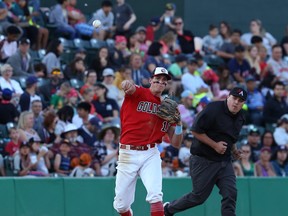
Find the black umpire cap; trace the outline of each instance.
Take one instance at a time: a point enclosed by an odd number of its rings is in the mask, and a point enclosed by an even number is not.
[[[229,95],[232,95],[241,99],[244,101],[246,101],[247,97],[247,93],[246,90],[242,89],[244,88],[238,87],[233,88],[230,92]]]

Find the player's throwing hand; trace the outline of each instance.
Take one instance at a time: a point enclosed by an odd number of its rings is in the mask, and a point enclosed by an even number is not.
[[[121,84],[121,86],[123,90],[125,93],[125,94],[129,94],[130,95],[134,93],[136,89],[136,88],[133,82],[128,80],[124,80]]]

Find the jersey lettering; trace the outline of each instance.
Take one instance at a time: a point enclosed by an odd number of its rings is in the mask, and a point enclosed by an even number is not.
[[[146,101],[141,101],[138,103],[137,110],[139,112],[144,112],[149,113],[156,114],[159,105],[158,104]]]

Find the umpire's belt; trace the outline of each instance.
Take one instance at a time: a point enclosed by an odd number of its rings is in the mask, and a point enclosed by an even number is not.
[[[150,144],[138,146],[134,145],[130,145],[120,144],[120,149],[133,150],[144,151],[150,149],[148,148],[153,148],[157,145],[155,144]]]

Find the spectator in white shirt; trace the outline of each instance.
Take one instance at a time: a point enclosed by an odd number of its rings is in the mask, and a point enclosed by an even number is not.
[[[268,67],[267,66],[268,71],[270,69],[277,78],[278,76],[278,79],[286,84],[288,84],[288,65],[282,58],[283,54],[282,53],[282,49],[280,45],[274,45],[272,48],[272,54],[271,58],[267,61]]]
[[[288,114],[284,114],[279,120],[279,123],[277,128],[275,130],[273,134],[275,141],[276,142],[278,146],[284,146],[288,147]]]
[[[195,59],[192,59],[188,61],[187,69],[188,67],[188,72],[183,75],[181,79],[181,82],[184,88],[184,90],[189,90],[191,91],[193,95],[203,93],[203,92],[207,93],[209,91],[209,87],[205,83],[197,70],[198,67],[197,62]]]
[[[0,87],[2,90],[6,88],[10,89],[13,93],[13,97],[15,96],[19,97],[23,92],[23,90],[20,86],[20,84],[16,81],[12,79],[11,78],[13,74],[13,68],[8,64],[4,64],[1,68],[1,74],[2,76],[0,78]]]

